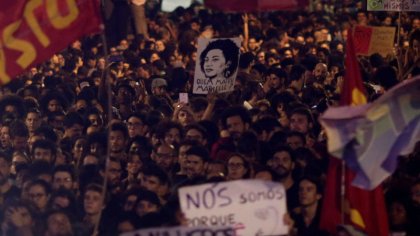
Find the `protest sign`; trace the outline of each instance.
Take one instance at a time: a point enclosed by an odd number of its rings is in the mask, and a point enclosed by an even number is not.
[[[171,12],[178,8],[179,7],[188,8],[192,4],[192,0],[162,0],[161,6],[161,10],[165,12]]]
[[[164,227],[144,229],[139,230],[132,232],[122,234],[119,236],[209,236],[207,235],[216,236],[234,236],[234,230],[230,227],[221,227],[214,226],[210,227]]]
[[[354,41],[356,54],[360,55],[369,56],[375,53],[380,53],[383,57],[393,53],[393,49],[395,33],[396,30],[395,27],[378,27],[360,26],[356,26],[354,32]]]
[[[209,92],[215,92],[220,93],[233,91],[238,68],[241,43],[240,38],[214,39],[198,38],[198,58],[196,61],[195,73],[194,78],[193,93],[198,94],[206,94]]]
[[[367,3],[367,10],[370,11],[420,11],[420,0],[368,0]]]
[[[238,181],[224,182],[179,188],[179,196],[181,208],[187,219],[189,226],[233,226],[236,236],[273,235],[282,235],[288,233],[288,228],[283,222],[283,218],[286,213],[286,195],[285,190],[282,184],[269,181],[253,180],[236,180]]]

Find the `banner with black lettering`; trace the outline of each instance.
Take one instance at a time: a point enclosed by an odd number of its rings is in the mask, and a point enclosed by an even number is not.
[[[28,68],[47,59],[57,52],[63,49],[75,40],[89,33],[99,32],[102,22],[100,10],[99,0],[15,0],[11,1],[0,1],[0,84],[8,83],[14,76],[18,75]]]
[[[139,230],[132,232],[124,233],[119,236],[211,236],[234,236],[234,230],[230,227],[218,227],[212,226],[214,227],[167,227],[151,228]]]
[[[235,235],[281,235],[288,234],[288,227],[284,224],[283,219],[287,211],[286,206],[286,195],[285,190],[282,184],[269,181],[253,180],[238,180],[236,181],[224,182],[185,187],[179,189],[178,193],[182,212],[184,213],[188,221],[188,225],[193,227],[202,226],[231,226],[235,231]]]
[[[194,77],[193,92],[195,94],[206,94],[209,92],[214,92],[221,93],[233,91],[238,68],[241,43],[241,38],[220,38],[214,39],[198,38],[198,50]]]

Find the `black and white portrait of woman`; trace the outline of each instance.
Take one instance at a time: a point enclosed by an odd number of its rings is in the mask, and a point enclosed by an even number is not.
[[[200,38],[198,42],[198,53],[199,57],[196,63],[194,84],[193,89],[193,93],[198,94],[206,94],[210,91],[215,91],[219,93],[233,91],[234,84],[238,68],[240,50],[240,44],[241,42],[239,38],[225,39],[212,39],[212,40]]]

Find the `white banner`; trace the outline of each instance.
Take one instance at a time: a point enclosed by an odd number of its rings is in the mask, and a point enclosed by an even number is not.
[[[237,180],[239,181],[224,182],[187,187],[180,188],[178,193],[180,201],[181,208],[188,221],[189,226],[231,226],[236,231],[235,236],[274,235],[283,235],[288,233],[288,227],[284,224],[283,219],[287,211],[286,206],[286,195],[285,190],[282,184],[269,181],[253,180]]]
[[[152,228],[139,230],[132,232],[124,233],[119,236],[234,236],[234,230],[230,227],[161,227],[157,228]]]
[[[367,3],[367,10],[370,11],[412,11],[419,12],[420,10],[420,0],[368,0]]]
[[[214,92],[221,93],[233,91],[238,68],[241,43],[241,38],[220,38],[216,39],[198,38],[198,50],[194,77],[193,94],[207,94],[209,91]]]

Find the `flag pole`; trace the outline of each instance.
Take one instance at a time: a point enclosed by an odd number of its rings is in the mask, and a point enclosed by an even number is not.
[[[111,120],[112,120],[112,92],[111,83],[109,79],[109,73],[108,50],[108,45],[105,34],[105,26],[106,25],[102,24],[103,31],[101,35],[102,44],[103,52],[105,60],[105,67],[102,72],[101,79],[101,85],[105,85],[106,89],[107,113],[107,131],[109,136]],[[106,153],[105,168],[102,186],[102,194],[101,205],[104,206],[105,202],[105,198],[107,191],[108,182],[107,177],[109,173],[108,168],[110,156],[110,151],[111,153],[109,142],[109,137],[107,140],[107,148]],[[98,232],[100,221],[102,217],[103,210],[99,212],[99,216],[95,223],[94,230],[92,236],[99,235],[99,230]],[[101,1],[102,4],[101,9],[103,19],[105,19],[105,2]]]
[[[345,224],[345,200],[346,196],[345,180],[346,182],[345,175],[346,168],[345,167],[345,163],[344,159],[342,160],[341,161],[341,198],[340,197],[341,202],[340,206],[341,206],[340,212],[341,220],[341,224]]]

